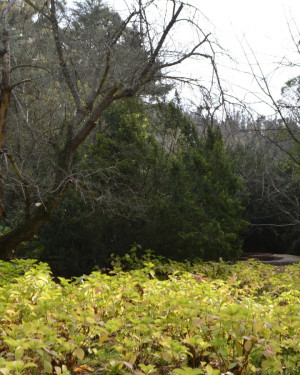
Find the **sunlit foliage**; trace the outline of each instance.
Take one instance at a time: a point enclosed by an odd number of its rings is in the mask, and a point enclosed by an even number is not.
[[[299,374],[300,359],[299,332],[300,325],[299,308],[300,284],[300,265],[292,265],[283,270],[253,261],[231,265],[223,263],[206,263],[195,265],[171,262],[165,265],[154,259],[143,264],[143,268],[126,272],[117,266],[109,275],[97,272],[71,280],[61,278],[57,284],[53,280],[47,264],[17,260],[10,263],[0,262],[0,373],[5,374],[138,374],[197,374],[214,375],[229,374],[294,375]]]

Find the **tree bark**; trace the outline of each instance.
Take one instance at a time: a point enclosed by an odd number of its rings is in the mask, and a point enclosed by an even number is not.
[[[5,128],[10,101],[11,90],[10,83],[11,68],[10,57],[10,43],[8,29],[7,31],[6,18],[7,14],[12,5],[14,4],[15,0],[10,0],[8,6],[3,10],[2,15],[2,22],[3,26],[2,41],[4,49],[1,51],[2,65],[2,79],[0,89],[1,90],[0,97],[0,158],[1,156],[4,142]],[[1,169],[1,162],[0,164],[0,225],[2,220],[4,206],[3,203],[4,192],[3,183],[3,173]]]
[[[15,228],[4,235],[0,235],[0,259],[6,259],[9,257],[9,253],[13,250],[24,241],[29,241],[33,239],[35,234],[42,225],[49,220],[52,214],[56,207],[60,204],[64,197],[67,191],[71,181],[67,181],[63,187],[58,191],[54,194],[50,194],[43,202],[40,206],[36,207],[36,208],[28,218],[24,218],[22,222]]]
[[[2,156],[3,152],[4,134],[5,130],[5,126],[10,100],[10,90],[8,90],[4,88],[1,89],[0,102],[0,157]],[[2,178],[3,174],[1,166],[2,162],[0,165],[0,225],[1,223],[2,216],[3,214],[4,206],[3,202],[4,192],[3,182]]]

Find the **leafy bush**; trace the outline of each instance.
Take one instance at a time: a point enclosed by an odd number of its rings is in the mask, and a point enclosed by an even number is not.
[[[78,159],[79,165],[83,164],[88,177],[85,184],[99,201],[93,207],[82,201],[81,192],[74,190],[70,190],[50,221],[44,225],[39,232],[38,246],[44,249],[39,259],[48,262],[55,273],[67,277],[91,272],[94,266],[105,267],[112,252],[121,256],[127,252],[133,242],[139,243],[145,248],[151,248],[158,254],[177,260],[201,258],[205,260],[217,260],[221,257],[225,260],[237,259],[241,251],[242,242],[241,235],[246,227],[246,222],[242,219],[243,209],[240,197],[243,186],[240,179],[236,175],[225,151],[220,130],[208,128],[206,137],[200,137],[191,121],[174,103],[162,104],[150,109],[133,99],[114,104],[104,115],[105,126],[91,145],[82,151],[82,155]]]
[[[61,278],[59,284],[53,281],[49,267],[43,263],[38,264],[33,261],[14,261],[10,263],[0,262],[1,281],[0,286],[0,373],[5,374],[124,374],[196,374],[215,375],[228,374],[293,375],[300,374],[300,324],[298,303],[300,294],[300,265],[293,265],[280,272],[274,267],[251,261],[228,266],[224,263],[178,264],[179,270],[171,270],[172,264],[163,265],[146,262],[143,269],[125,272],[116,267],[109,275],[97,272],[71,280]],[[168,278],[161,280],[156,277],[155,273],[159,266],[167,267]]]

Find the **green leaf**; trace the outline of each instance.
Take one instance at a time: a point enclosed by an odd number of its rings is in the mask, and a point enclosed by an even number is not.
[[[85,353],[83,349],[81,348],[76,348],[73,353],[79,360],[83,360],[83,359],[85,355]]]
[[[33,367],[37,367],[37,364],[30,362],[28,363],[27,363],[23,366],[24,370],[26,368]]]
[[[173,374],[184,375],[201,375],[205,373],[200,369],[195,369],[188,367],[184,367],[181,369],[175,369],[173,372]]]
[[[251,350],[252,348],[253,343],[252,345],[252,340],[249,340],[245,342],[244,345],[244,349],[248,354]]]
[[[44,360],[43,364],[44,366],[44,370],[48,373],[52,373],[52,371],[53,371],[51,362],[47,360]]]
[[[209,365],[207,365],[205,369],[206,369],[207,373],[207,375],[218,375],[220,374],[220,370],[216,369],[214,369]]]
[[[229,371],[230,370],[236,367],[237,363],[231,363],[228,367]]]
[[[151,374],[156,372],[156,367],[155,365],[151,365],[139,364],[139,366],[144,373],[147,374]]]
[[[23,357],[24,353],[24,350],[20,347],[16,349],[15,354],[15,360],[19,360]]]

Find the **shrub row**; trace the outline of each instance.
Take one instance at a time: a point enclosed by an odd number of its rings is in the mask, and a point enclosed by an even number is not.
[[[293,265],[280,272],[274,267],[251,261],[229,265],[222,263],[207,263],[195,265],[152,262],[145,262],[144,268],[125,272],[117,267],[109,274],[97,272],[71,280],[60,278],[59,283],[54,282],[47,264],[26,260],[0,263],[0,374],[12,374],[175,374],[238,375],[256,374],[267,375],[278,374],[293,375],[300,374],[300,317],[299,308],[300,286],[300,265]]]

